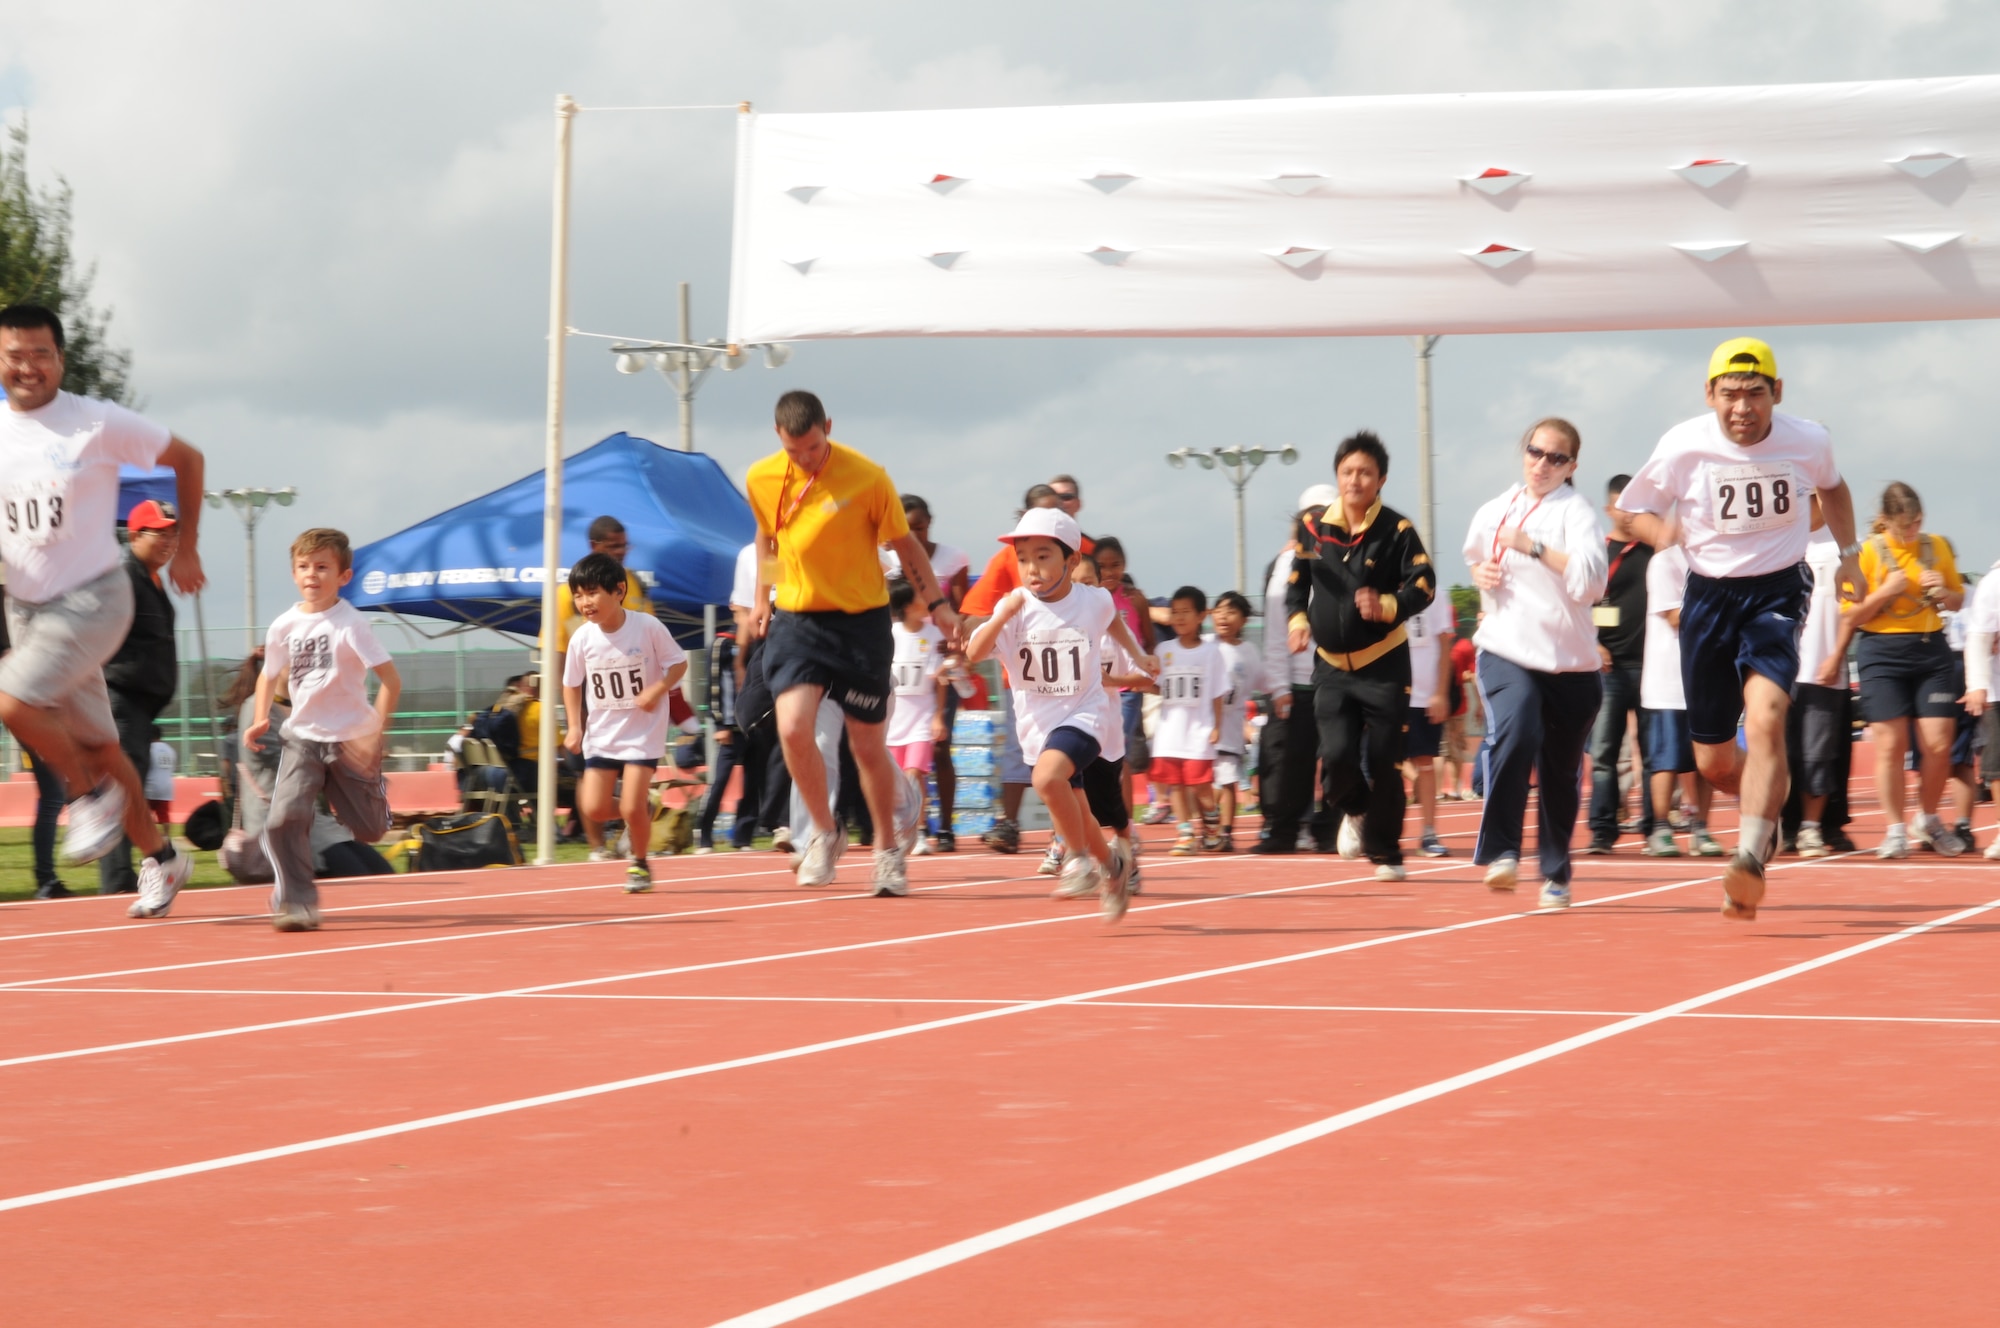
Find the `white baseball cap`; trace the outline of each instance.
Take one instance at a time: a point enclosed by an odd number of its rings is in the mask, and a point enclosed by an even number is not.
[[[1302,512],[1312,507],[1331,507],[1341,502],[1337,488],[1330,484],[1322,483],[1307,487],[1300,495],[1295,511]]]
[[[1000,542],[1011,543],[1023,537],[1042,536],[1057,540],[1074,552],[1081,549],[1083,536],[1077,521],[1058,507],[1030,508],[1022,514],[1014,531],[999,537]]]

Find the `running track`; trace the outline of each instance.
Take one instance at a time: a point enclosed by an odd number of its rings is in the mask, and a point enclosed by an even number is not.
[[[1339,859],[1147,858],[1148,889],[1119,927],[1047,896],[1030,854],[915,859],[909,901],[799,890],[774,854],[673,859],[653,896],[623,897],[615,863],[333,885],[325,931],[275,936],[258,889],[195,892],[163,923],[128,923],[117,900],[1,907],[0,1324],[737,1325],[1212,1325],[1990,1324],[2000,1163],[2000,871],[1978,860],[1783,862],[1756,924],[1722,922],[1713,862],[1580,857],[1575,909],[1553,916],[1482,889],[1468,859],[1477,806],[1446,806],[1441,825],[1456,856],[1387,886]],[[866,852],[845,860],[842,884],[865,881]],[[1880,820],[1864,806],[1854,829],[1871,845]]]

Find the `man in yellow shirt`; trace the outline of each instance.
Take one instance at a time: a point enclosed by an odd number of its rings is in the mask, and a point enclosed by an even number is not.
[[[916,834],[921,805],[898,794],[908,786],[898,777],[885,745],[893,649],[888,589],[877,550],[885,544],[898,554],[906,577],[948,640],[958,635],[958,618],[937,583],[925,549],[908,528],[897,489],[882,466],[829,438],[831,423],[815,394],[793,390],[779,399],[774,418],[782,450],[751,465],[745,489],[758,525],[759,572],[752,628],[765,641],[759,659],[772,697],[787,768],[812,826],[792,826],[795,843],[806,834],[798,868],[801,885],[831,884],[844,843],[828,803],[825,762],[815,742],[814,721],[823,697],[844,711],[849,744],[875,826],[874,894],[907,894],[904,857]]]

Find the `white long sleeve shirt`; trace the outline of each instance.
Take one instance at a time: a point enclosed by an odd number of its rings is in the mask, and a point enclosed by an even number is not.
[[[1277,556],[1265,592],[1263,648],[1265,676],[1271,686],[1282,686],[1287,678],[1294,687],[1311,687],[1316,655],[1311,648],[1295,653],[1289,650],[1286,617],[1284,613],[1285,598],[1294,559],[1294,549],[1288,544]]]
[[[1503,529],[1509,538],[1516,529],[1567,555],[1567,569],[1559,575],[1547,562],[1501,546],[1497,555],[1505,577],[1497,590],[1482,592],[1483,619],[1473,639],[1477,648],[1537,672],[1599,672],[1601,663],[1591,608],[1604,594],[1608,576],[1606,540],[1595,506],[1572,486],[1562,485],[1539,500],[1517,483],[1478,510],[1469,527],[1463,551],[1468,567],[1495,560]]]
[[[1993,678],[1996,655],[2000,655],[2000,562],[1996,562],[1986,576],[1982,578],[1962,619],[1966,630],[1965,658],[1968,690],[1986,691],[1989,705],[1993,702]]]

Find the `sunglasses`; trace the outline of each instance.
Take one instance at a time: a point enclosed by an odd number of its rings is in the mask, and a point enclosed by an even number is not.
[[[1054,490],[1054,495],[1061,502],[1069,502],[1076,501],[1080,495],[1075,491],[1068,491]]]
[[[1556,467],[1560,467],[1573,463],[1574,457],[1558,451],[1549,451],[1541,449],[1530,443],[1524,445],[1525,454],[1531,462],[1547,462]]]

